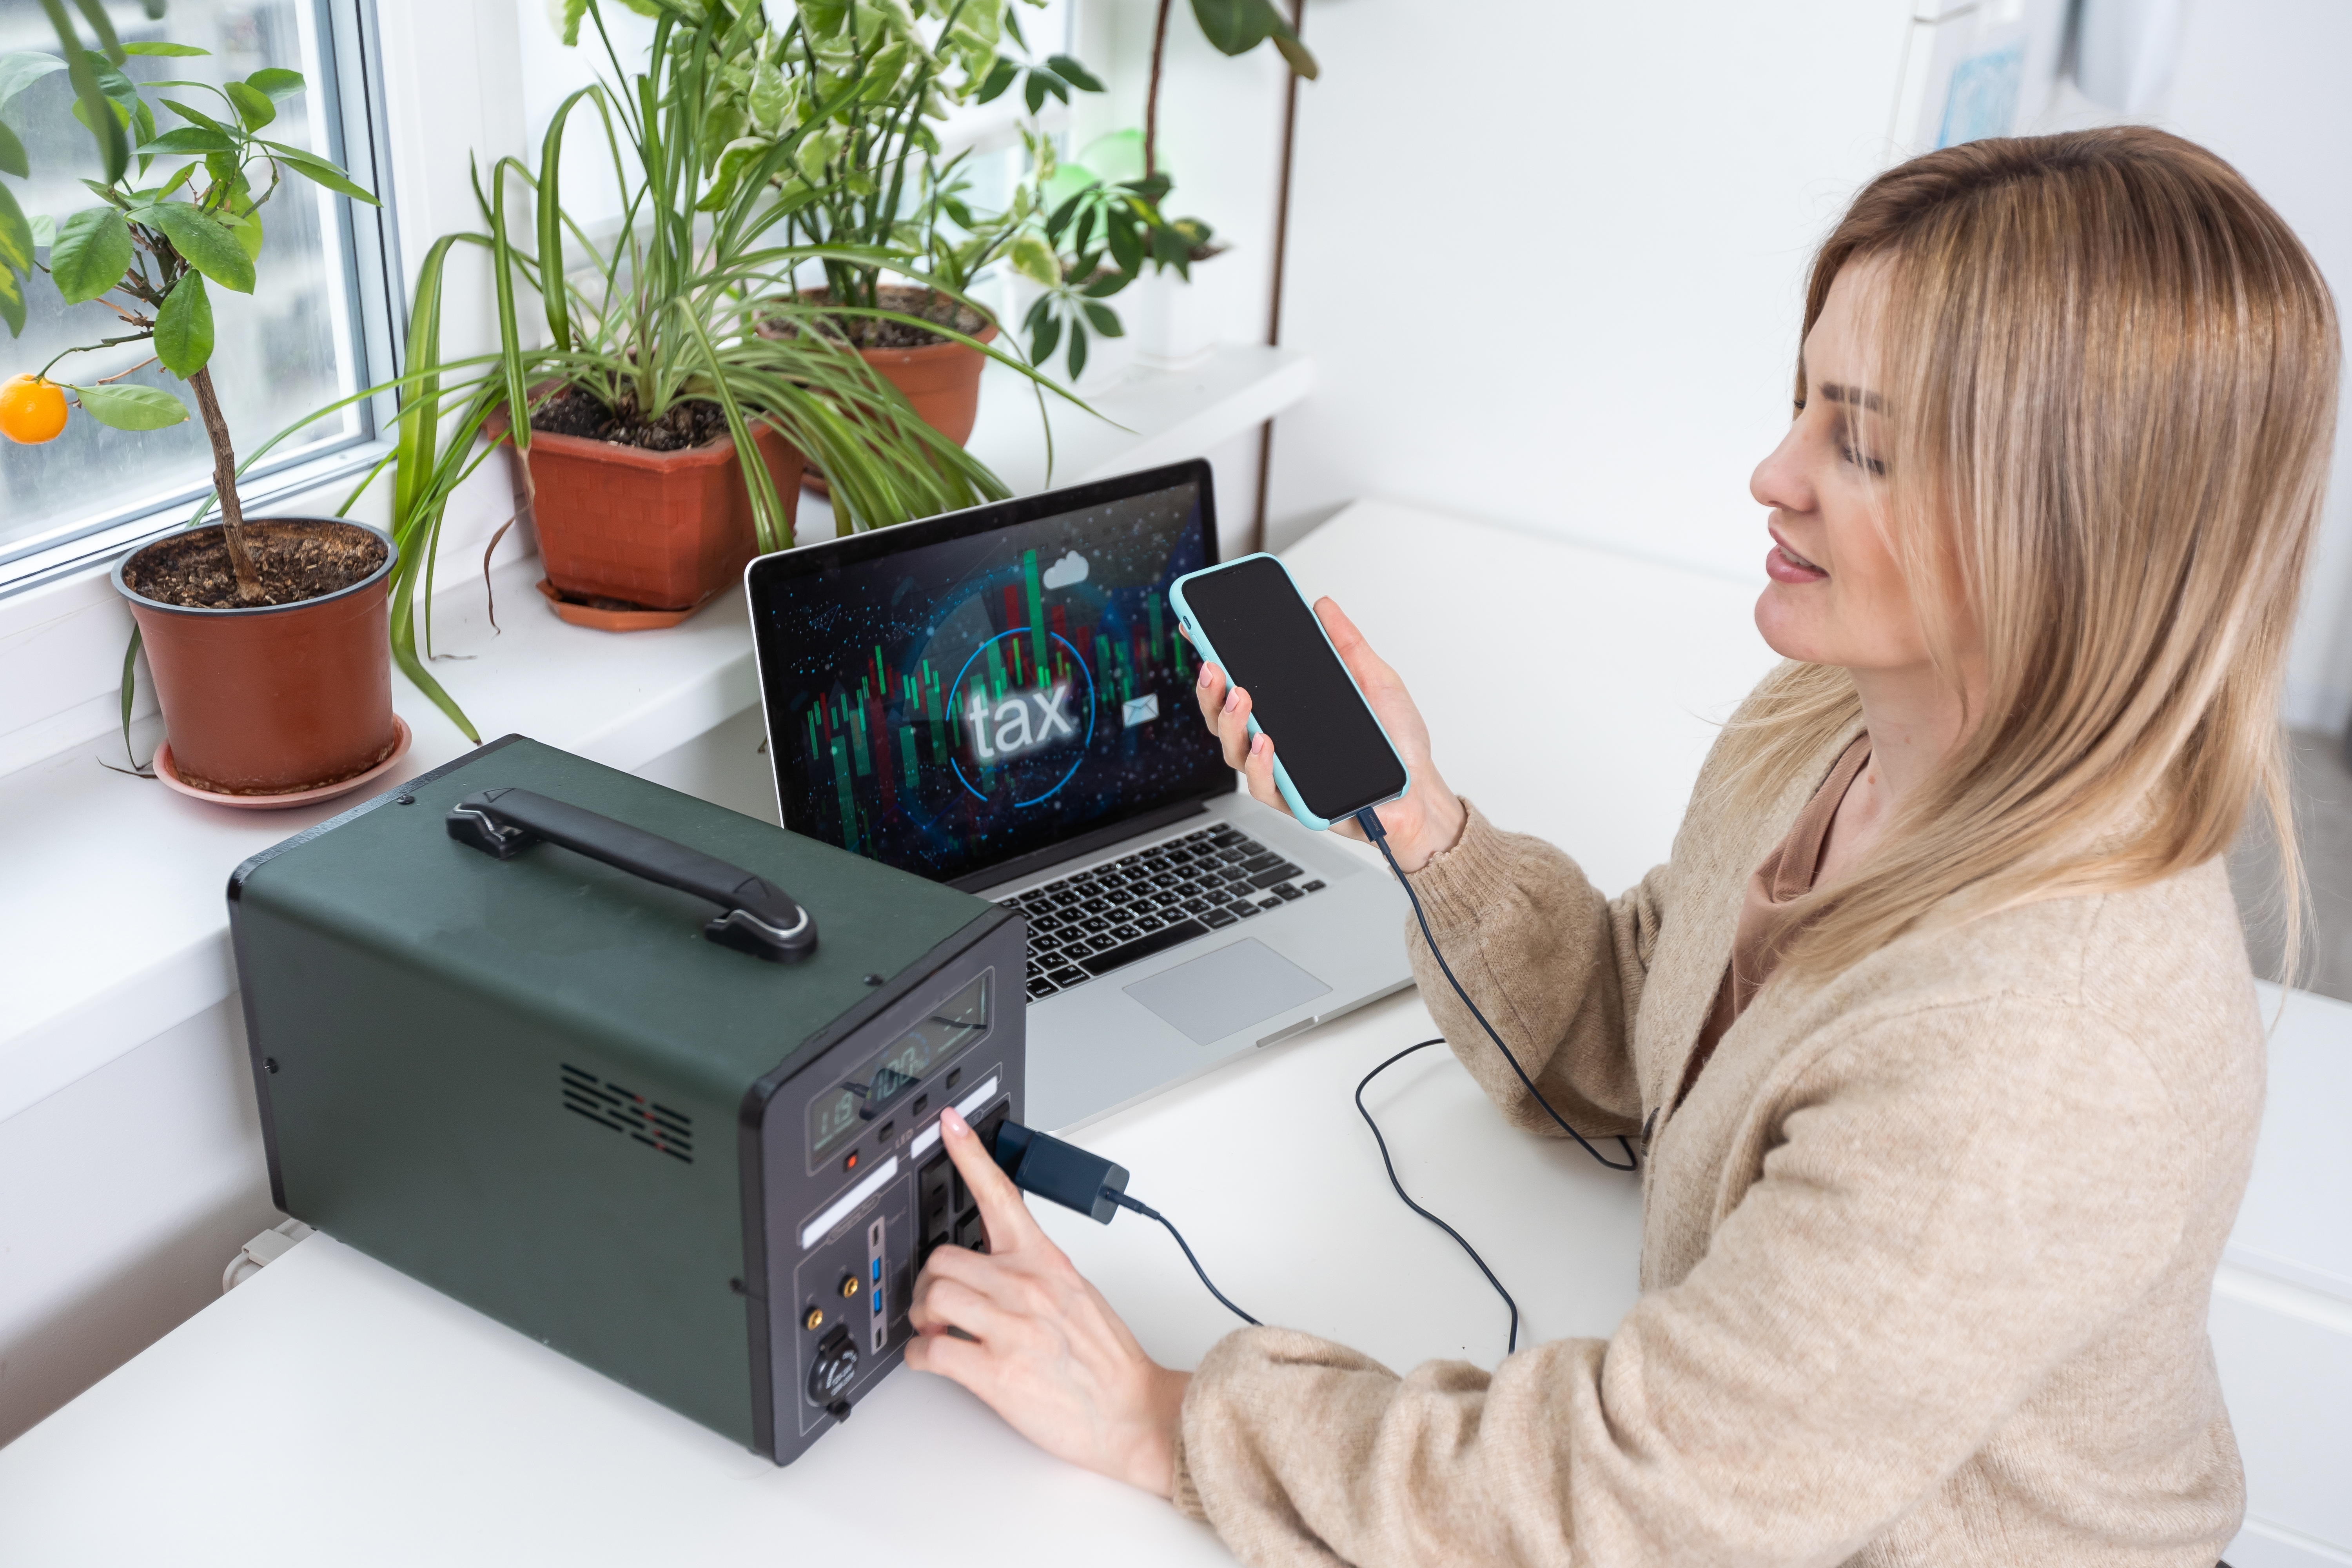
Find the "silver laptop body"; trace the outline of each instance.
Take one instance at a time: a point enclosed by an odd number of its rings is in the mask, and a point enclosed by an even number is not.
[[[1048,1131],[1083,1124],[1411,984],[1402,935],[1410,906],[1385,870],[1243,794],[1199,721],[1186,654],[1151,602],[1179,573],[1213,563],[1216,534],[1209,465],[1198,460],[804,547],[756,561],[746,572],[772,766],[782,825],[1019,908],[1029,923],[1027,1116]],[[1083,556],[1117,582],[1087,587]],[[988,726],[996,699],[1013,722]],[[1124,610],[1126,628],[1115,647],[1109,626]]]

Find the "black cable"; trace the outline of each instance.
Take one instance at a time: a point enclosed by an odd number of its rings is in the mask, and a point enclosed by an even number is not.
[[[1503,1300],[1511,1313],[1507,1354],[1515,1353],[1519,1318],[1515,1300],[1472,1245],[1444,1219],[1417,1203],[1401,1185],[1383,1135],[1363,1101],[1363,1091],[1381,1072],[1407,1056],[1444,1042],[1442,1037],[1424,1040],[1398,1052],[1371,1069],[1360,1083],[1355,1097],[1357,1108],[1376,1138],[1391,1184],[1400,1198],[1413,1212],[1443,1229],[1467,1255]]]
[[[1434,938],[1415,891],[1387,843],[1385,832],[1371,806],[1356,812],[1354,819],[1381,851],[1409,899],[1425,940],[1447,981],[1512,1068],[1527,1090],[1565,1132],[1606,1169],[1623,1172],[1637,1171],[1640,1162],[1624,1136],[1617,1137],[1628,1158],[1624,1164],[1611,1161],[1569,1123],[1536,1087],[1517,1058],[1453,973]]]
[[[1216,1300],[1251,1326],[1263,1326],[1259,1321],[1245,1311],[1225,1296],[1211,1280],[1180,1232],[1163,1215],[1123,1193],[1105,1186],[1101,1192],[1121,1206],[1162,1225],[1174,1238],[1203,1285]]]

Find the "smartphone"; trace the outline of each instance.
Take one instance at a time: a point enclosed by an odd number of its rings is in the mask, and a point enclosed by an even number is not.
[[[1309,827],[1322,830],[1364,808],[1402,796],[1410,787],[1409,772],[1280,560],[1258,552],[1181,576],[1171,587],[1171,608],[1203,660],[1221,667],[1231,683],[1246,689],[1252,700],[1249,731],[1271,734],[1276,743],[1274,781],[1294,816]]]

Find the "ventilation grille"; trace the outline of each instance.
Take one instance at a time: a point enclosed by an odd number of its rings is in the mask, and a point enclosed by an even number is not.
[[[565,1063],[562,1068],[562,1101],[567,1110],[688,1164],[693,1160],[691,1118],[645,1098],[615,1083],[605,1081]]]

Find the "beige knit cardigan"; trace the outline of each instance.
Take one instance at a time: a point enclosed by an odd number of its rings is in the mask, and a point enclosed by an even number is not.
[[[1769,810],[1720,808],[1712,758],[1667,864],[1612,901],[1548,842],[1497,831],[1473,806],[1461,841],[1412,879],[1454,969],[1561,1113],[1591,1136],[1648,1127],[1640,1299],[1610,1338],[1539,1344],[1486,1372],[1464,1362],[1431,1362],[1403,1377],[1342,1346],[1280,1327],[1240,1331],[1212,1348],[1182,1409],[1175,1500],[1252,1564],[1571,1564],[2172,1565],[2210,1568],[2242,1518],[2243,1479],[2205,1330],[2210,1284],[2249,1171],[2263,1094],[2263,1037],[2233,901],[2218,861],[2140,890],[2035,903],[1940,934],[1910,934],[1826,984],[1780,974],[1737,1021],[1679,1110],[1670,1100],[1724,973],[1747,881],[1859,728],[1837,738]],[[1517,1128],[1557,1136],[1409,932],[1421,992],[1459,1058]]]

